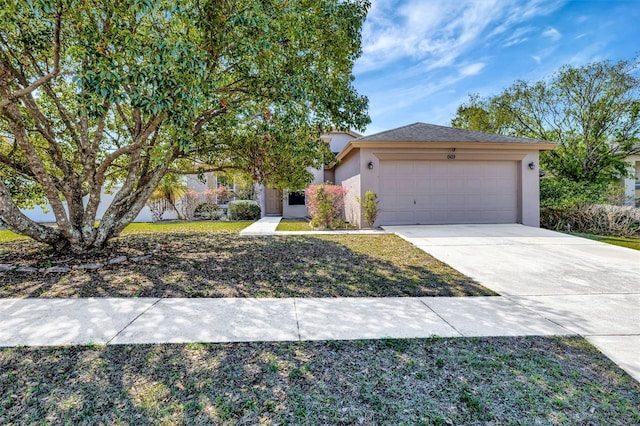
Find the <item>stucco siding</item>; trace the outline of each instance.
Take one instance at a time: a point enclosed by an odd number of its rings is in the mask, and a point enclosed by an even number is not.
[[[352,152],[349,156],[342,160],[335,168],[335,179],[337,184],[361,173],[360,168],[360,152],[357,150]]]
[[[342,186],[346,189],[345,200],[345,220],[350,223],[360,227],[362,226],[362,217],[360,205],[358,201],[361,192],[360,175],[357,175],[342,181]]]

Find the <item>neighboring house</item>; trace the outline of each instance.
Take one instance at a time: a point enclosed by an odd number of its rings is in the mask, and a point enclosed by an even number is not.
[[[625,161],[628,163],[628,171],[633,176],[624,178],[622,183],[624,190],[625,204],[640,207],[640,152],[628,156]],[[640,151],[640,147],[638,147],[638,151]]]
[[[56,221],[50,204],[46,204],[43,208],[37,206],[32,209],[21,209],[21,212],[34,221],[44,223]],[[113,200],[115,193],[120,189],[116,187],[109,193],[107,193],[103,190],[100,203],[97,212],[96,217],[99,221]],[[134,221],[137,222],[152,222],[152,216],[151,211],[148,206],[145,206],[138,215]],[[168,211],[163,215],[163,219],[177,219],[177,214],[172,211]],[[88,199],[88,196],[84,198],[85,205]],[[63,200],[63,204],[67,207]]]
[[[358,202],[368,190],[377,193],[379,201],[379,215],[375,225],[418,224],[517,223],[539,227],[539,151],[553,149],[553,143],[419,123],[414,124],[351,140],[337,153],[338,164],[335,168],[335,182],[347,188],[345,204],[345,220],[360,226],[364,223],[362,210]]]

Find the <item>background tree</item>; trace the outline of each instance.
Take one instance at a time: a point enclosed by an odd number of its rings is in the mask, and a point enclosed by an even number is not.
[[[541,159],[542,165],[556,176],[578,182],[585,181],[597,183],[615,181],[626,174],[624,159],[630,154],[640,151],[639,139],[640,131],[640,80],[637,76],[640,63],[636,60],[625,60],[615,63],[607,61],[594,63],[581,67],[564,66],[548,80],[532,83],[518,81],[498,95],[484,98],[472,94],[468,103],[460,106],[451,125],[457,127],[550,141],[559,144],[553,151],[543,153]]]
[[[4,178],[0,183],[0,221],[12,230],[48,244],[60,251],[82,252],[101,247],[135,218],[164,175],[180,161],[182,165],[204,159],[210,170],[243,170],[262,183],[287,184],[288,166],[296,166],[293,176],[304,177],[304,166],[322,161],[321,130],[332,128],[363,128],[368,122],[365,99],[352,87],[352,64],[361,52],[360,31],[369,3],[364,0],[242,0],[105,2],[94,0],[6,0],[0,12],[0,165],[13,177],[25,179],[43,192],[56,218],[57,227],[48,227],[31,221],[19,211],[15,195]],[[118,181],[115,197],[96,227],[95,221],[102,188]]]

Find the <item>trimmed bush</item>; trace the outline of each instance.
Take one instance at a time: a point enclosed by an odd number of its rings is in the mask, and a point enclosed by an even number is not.
[[[541,208],[541,226],[553,230],[628,237],[640,237],[640,208],[598,204],[588,204],[584,203],[575,205],[550,207]]]
[[[227,215],[230,220],[255,220],[260,219],[261,213],[261,209],[257,202],[250,200],[235,200],[228,203],[227,211]]]
[[[215,203],[200,203],[195,209],[194,215],[196,218],[208,220],[220,220],[223,215],[223,210],[218,207]]]
[[[342,186],[336,185],[323,184],[319,185],[311,185],[305,191],[307,207],[311,218],[311,226],[315,228],[340,228],[345,226],[342,216],[342,211],[344,207],[344,196],[346,191]]]
[[[378,199],[377,194],[371,191],[366,191],[365,196],[364,202],[361,203],[364,209],[364,218],[366,223],[372,228],[378,216]]]

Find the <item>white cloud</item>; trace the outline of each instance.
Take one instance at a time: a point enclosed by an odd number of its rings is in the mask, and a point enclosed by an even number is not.
[[[532,55],[531,58],[538,64],[542,63],[541,62],[541,57],[536,55]]]
[[[543,36],[549,38],[553,41],[557,41],[562,38],[562,36],[558,30],[554,28],[550,27],[542,33]]]
[[[500,34],[506,33],[510,34],[503,43],[510,45],[521,43],[527,40],[522,36],[533,29],[517,27],[533,17],[550,13],[566,0],[485,0],[481,1],[469,0],[452,1],[448,0],[406,0],[400,3],[392,0],[374,0],[363,28],[363,54],[356,64],[356,73],[366,72],[384,67],[389,64],[406,59],[423,64],[423,71],[455,65],[459,57],[472,50],[481,48],[482,44]]]
[[[485,63],[480,62],[472,64],[463,66],[459,69],[459,72],[460,76],[465,77],[476,75],[482,71],[486,65]]]

